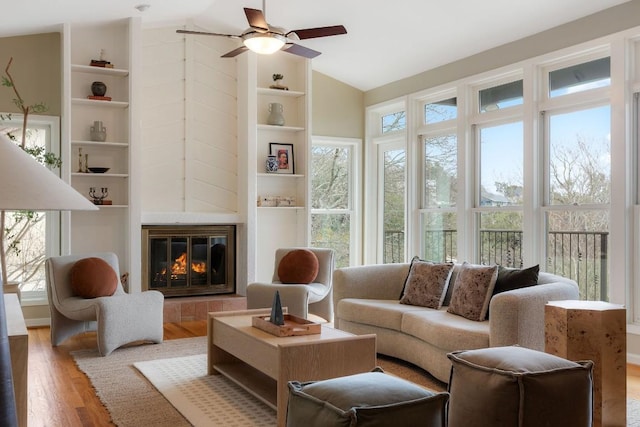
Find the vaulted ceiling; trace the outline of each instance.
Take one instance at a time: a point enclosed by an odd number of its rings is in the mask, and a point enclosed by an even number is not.
[[[629,0],[538,0],[532,1],[496,0],[407,0],[399,1],[377,0],[266,0],[266,14],[269,24],[291,29],[297,29],[342,24],[347,28],[347,35],[305,40],[299,43],[323,53],[312,61],[314,69],[364,91],[416,74],[503,44],[537,33],[623,3]],[[129,0],[31,0],[11,3],[11,11],[1,18],[0,37],[55,31],[59,31],[61,23],[97,22],[135,16],[142,16],[143,26],[183,25],[186,19],[210,31],[238,34],[248,27],[242,7],[262,9],[263,0],[140,0],[136,3]],[[141,3],[149,6],[144,12],[136,9]]]

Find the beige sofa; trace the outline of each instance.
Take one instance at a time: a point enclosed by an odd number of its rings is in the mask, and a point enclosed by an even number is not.
[[[491,300],[489,308],[489,320],[479,322],[446,312],[453,287],[449,285],[443,308],[437,310],[418,306],[400,304],[399,301],[410,264],[370,265],[335,269],[333,279],[334,323],[336,328],[356,334],[377,334],[377,352],[399,358],[421,367],[443,382],[449,382],[451,364],[446,354],[454,351],[513,345],[544,351],[544,306],[548,301],[579,299],[578,285],[572,280],[548,273],[540,272],[537,285],[496,294]],[[454,284],[459,265],[455,265],[450,283]]]

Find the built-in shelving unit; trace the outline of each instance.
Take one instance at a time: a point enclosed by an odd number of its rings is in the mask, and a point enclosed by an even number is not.
[[[255,252],[248,256],[255,256],[255,263],[249,261],[249,265],[255,264],[254,279],[260,281],[270,281],[273,273],[273,259],[276,248],[292,246],[304,246],[308,244],[309,223],[308,196],[308,156],[310,136],[310,98],[309,94],[311,75],[310,61],[281,51],[273,55],[257,55],[254,61],[249,61],[248,98],[255,101],[255,118],[251,117],[248,121],[251,149],[254,155],[248,156],[251,162],[256,161],[249,165],[250,179],[255,180],[255,186],[248,186],[255,189],[255,194],[250,194],[254,201],[254,207],[250,207],[249,218],[255,218],[255,228],[250,230],[249,242],[255,241]],[[266,161],[270,148],[270,143],[290,144],[293,148],[293,173],[266,173]],[[284,126],[280,126],[268,124],[269,106],[272,102],[283,105]],[[292,207],[289,202],[279,206],[258,206],[258,200],[264,197],[279,197],[296,199]],[[276,73],[284,75],[283,84],[287,86],[288,90],[269,88],[273,84],[272,75]]]
[[[136,202],[132,182],[132,151],[134,135],[131,124],[133,120],[133,52],[140,26],[139,20],[133,19],[88,25],[64,24],[64,80],[65,118],[62,142],[64,159],[63,170],[72,186],[91,201],[90,188],[94,187],[99,194],[105,188],[108,194],[105,198],[107,203],[99,205],[99,211],[77,211],[69,213],[68,222],[69,236],[65,251],[76,253],[103,251],[112,251],[118,254],[121,273],[129,272],[131,265],[135,265],[139,256],[139,231],[131,225],[139,221],[132,209]],[[92,82],[101,81],[108,87],[105,96],[111,99],[90,99]],[[92,138],[91,127],[99,121],[106,130],[106,137],[104,141]],[[90,66],[91,59],[99,59],[102,49],[104,58],[113,64],[113,68]],[[92,173],[88,167],[109,168],[105,173]],[[133,270],[134,279],[139,273]]]

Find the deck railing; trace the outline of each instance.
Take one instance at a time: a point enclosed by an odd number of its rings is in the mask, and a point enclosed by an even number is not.
[[[573,279],[578,283],[580,290],[580,299],[608,301],[608,232],[553,231],[548,233],[547,254],[546,266],[542,270]],[[509,267],[524,268],[522,254],[522,232],[510,230],[481,230],[479,253],[481,264],[497,264]],[[424,258],[433,261],[457,261],[457,230],[430,230],[425,232]],[[386,231],[385,236],[385,262],[403,262],[404,233],[400,231]]]

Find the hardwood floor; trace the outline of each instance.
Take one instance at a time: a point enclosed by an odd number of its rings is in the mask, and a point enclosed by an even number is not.
[[[50,343],[49,328],[33,328],[28,330],[29,342],[28,427],[69,427],[112,426],[109,415],[95,394],[90,382],[82,372],[77,369],[70,352],[76,350],[96,347],[95,333],[88,333],[74,337],[57,348],[53,348]],[[168,340],[206,335],[206,321],[192,321],[194,322],[164,323],[164,338]],[[627,365],[627,396],[640,400],[640,365]]]
[[[48,328],[29,328],[28,399],[28,427],[68,427],[113,426],[108,413],[95,394],[90,382],[84,374],[78,370],[70,354],[71,351],[96,347],[95,333],[87,333],[73,337],[57,348],[51,347],[50,332]],[[206,335],[206,321],[200,321],[164,324],[164,336],[166,340]]]

